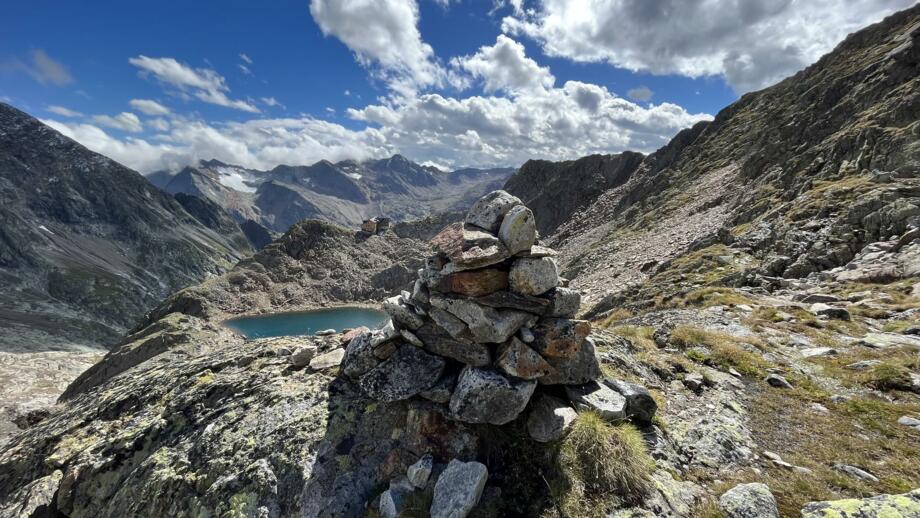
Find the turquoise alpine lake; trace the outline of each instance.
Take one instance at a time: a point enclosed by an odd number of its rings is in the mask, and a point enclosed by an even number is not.
[[[341,307],[298,312],[277,313],[234,318],[224,322],[224,325],[250,339],[285,336],[311,335],[321,330],[332,329],[337,331],[362,326],[374,328],[384,323],[387,317],[386,313],[375,309],[352,307]]]

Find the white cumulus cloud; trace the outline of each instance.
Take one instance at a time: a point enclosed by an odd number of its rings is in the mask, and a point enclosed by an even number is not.
[[[93,121],[98,124],[107,127],[135,133],[143,131],[143,126],[139,118],[134,113],[128,112],[123,112],[114,116],[104,115],[97,115],[93,117]]]
[[[657,74],[678,74],[691,77],[720,75],[739,93],[765,87],[807,66],[829,51],[849,33],[876,21],[893,12],[913,5],[915,0],[710,0],[702,1],[662,0],[534,0],[523,10],[518,1],[513,14],[503,19],[502,28],[508,34],[525,35],[540,43],[548,55],[568,58],[580,62],[607,62],[618,67]]]
[[[171,112],[167,107],[155,101],[146,99],[133,99],[129,101],[130,106],[146,115],[155,116],[167,115]]]
[[[62,106],[54,105],[50,105],[45,109],[49,112],[66,117],[80,117],[83,115],[82,113]]]
[[[312,16],[324,34],[338,39],[352,51],[359,63],[371,70],[374,75],[386,82],[393,91],[401,95],[410,95],[422,88],[442,85],[449,80],[449,74],[438,62],[431,46],[423,41],[417,26],[419,12],[416,0],[311,0],[309,8]]]
[[[193,68],[172,58],[153,58],[142,55],[129,59],[129,63],[141,69],[141,74],[153,76],[161,83],[175,88],[182,92],[191,92],[191,95],[204,102],[258,114],[259,109],[247,101],[231,99],[227,95],[230,90],[226,83],[225,78],[212,69],[202,68]]]

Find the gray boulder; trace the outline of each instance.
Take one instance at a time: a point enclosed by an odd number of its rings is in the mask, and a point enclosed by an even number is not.
[[[487,194],[474,203],[466,215],[465,222],[476,226],[494,233],[498,231],[503,221],[506,214],[514,207],[522,204],[520,199],[502,190],[497,190]]]
[[[577,412],[565,402],[557,398],[542,393],[537,395],[532,399],[530,412],[527,422],[527,429],[531,438],[539,442],[550,442],[560,439],[577,417]]]
[[[540,295],[559,285],[559,278],[558,267],[554,259],[549,257],[541,258],[519,258],[513,262],[509,275],[509,283],[512,291],[527,295]]]
[[[438,356],[430,354],[414,346],[402,344],[391,357],[362,376],[359,381],[360,386],[369,397],[382,401],[394,401],[407,399],[431,387],[438,381],[445,367],[445,360]]]
[[[622,380],[610,378],[603,379],[603,384],[615,390],[625,398],[627,407],[627,417],[640,424],[650,424],[657,410],[657,404],[648,389],[641,385]]]
[[[561,318],[574,318],[579,310],[581,302],[581,294],[576,290],[563,287],[557,287],[545,294],[550,300],[550,307],[547,316]]]
[[[338,366],[341,364],[345,354],[345,349],[339,348],[316,357],[310,360],[309,367],[315,370],[322,370]]]
[[[522,205],[518,205],[512,207],[504,217],[498,232],[499,238],[511,254],[530,250],[536,239],[536,229],[534,216],[530,209]]]
[[[544,357],[548,362],[556,371],[540,378],[538,383],[547,385],[562,384],[583,384],[601,377],[600,363],[597,357],[593,339],[589,337],[584,339],[576,354],[569,358],[562,358]]]
[[[779,518],[779,513],[776,501],[767,485],[760,483],[751,483],[738,485],[724,493],[719,500],[719,507],[727,518]]]
[[[463,462],[453,458],[438,478],[434,488],[432,504],[430,510],[431,518],[463,518],[469,515],[479,501],[488,478],[488,470],[484,464],[477,462]]]
[[[851,319],[850,314],[847,309],[835,307],[824,303],[815,303],[810,306],[810,311],[817,316],[823,316],[830,319],[834,319],[848,321]]]
[[[309,345],[300,347],[293,352],[290,357],[290,360],[293,366],[298,368],[307,366],[312,359],[316,355],[317,349],[315,346]]]
[[[581,411],[590,410],[597,412],[604,420],[611,421],[621,420],[627,418],[627,399],[614,389],[594,381],[581,385],[566,386],[565,391],[571,402]]]
[[[787,381],[784,377],[777,374],[770,374],[765,380],[769,385],[778,388],[784,388],[786,389],[793,388],[792,384]]]
[[[471,423],[487,423],[497,425],[502,425],[512,421],[524,410],[536,386],[535,381],[513,380],[497,372],[470,367],[462,371],[450,401],[449,407],[452,414],[458,420]]]

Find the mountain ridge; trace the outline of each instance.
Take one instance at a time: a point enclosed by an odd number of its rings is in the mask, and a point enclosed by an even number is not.
[[[310,165],[279,165],[267,171],[248,169],[214,160],[203,160],[194,166],[188,166],[173,174],[158,171],[149,175],[158,187],[172,194],[183,193],[206,198],[223,207],[240,223],[250,220],[280,234],[301,219],[316,218],[351,227],[357,227],[366,218],[384,216],[398,221],[419,219],[441,211],[464,209],[481,195],[500,186],[513,172],[512,168],[477,169],[467,168],[449,172],[414,163],[398,153],[389,158],[360,161],[346,160],[334,163],[324,159]]]

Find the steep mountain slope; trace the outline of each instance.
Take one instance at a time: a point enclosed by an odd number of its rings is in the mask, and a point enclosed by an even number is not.
[[[580,183],[557,178],[556,198],[564,205],[556,211],[578,213],[556,229],[550,244],[567,251],[561,262],[578,287],[589,291],[587,300],[594,303],[648,279],[670,261],[692,249],[734,241],[747,248],[757,263],[750,266],[764,275],[794,278],[847,263],[869,242],[900,234],[917,218],[920,168],[920,88],[918,30],[915,8],[849,37],[833,52],[805,70],[765,90],[748,94],[718,114],[715,120],[683,131],[667,146],[645,158],[634,171],[585,207],[580,201]],[[526,199],[532,195],[521,183],[533,167],[524,167],[506,186]],[[570,166],[566,163],[554,166],[561,175]]]
[[[217,205],[186,198],[177,200],[154,187],[143,176],[85,148],[15,108],[0,103],[0,267],[0,348],[7,350],[35,350],[65,348],[74,344],[111,344],[146,311],[167,294],[225,270],[251,250],[239,228]]]
[[[360,162],[350,160],[334,163],[324,160],[308,166],[280,165],[269,171],[258,171],[225,164],[215,160],[203,161],[195,167],[187,167],[173,175],[162,172],[150,174],[151,180],[170,193],[183,193],[208,199],[223,207],[240,222],[250,220],[276,232],[284,232],[293,224],[303,219],[314,218],[353,227],[370,217],[385,216],[398,220],[422,218],[436,212],[465,208],[481,195],[500,186],[513,173],[512,169],[464,169],[448,172],[414,163],[399,155],[385,159]]]

